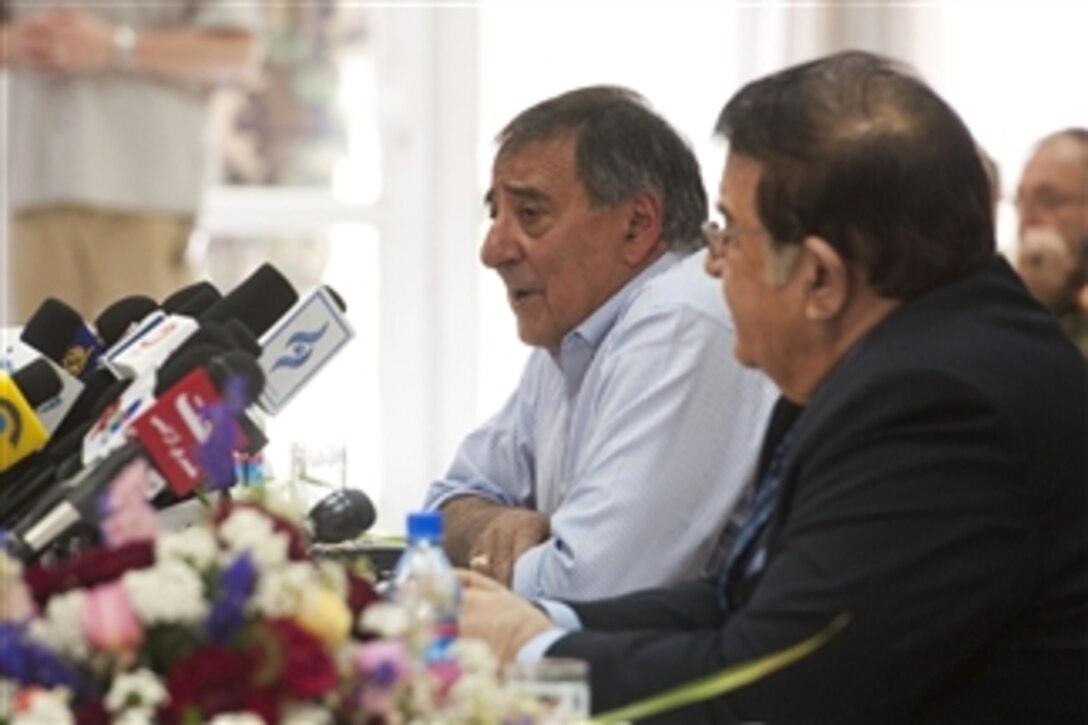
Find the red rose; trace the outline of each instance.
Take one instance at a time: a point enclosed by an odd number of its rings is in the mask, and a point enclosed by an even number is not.
[[[82,703],[73,709],[73,712],[77,725],[110,725],[112,719],[102,700],[97,699]]]
[[[358,626],[359,616],[364,610],[372,604],[382,600],[382,596],[377,591],[371,582],[356,573],[349,568],[347,572],[347,583],[348,587],[347,598],[347,603],[352,613],[354,623]]]
[[[211,645],[202,648],[177,662],[170,670],[166,679],[166,688],[171,699],[163,714],[166,721],[175,723],[188,722],[195,716],[197,722],[205,721],[216,714],[249,710],[256,704],[260,706],[264,698],[256,698],[252,685],[253,662],[247,655],[218,645]],[[271,717],[261,713],[269,723],[275,720],[275,706],[273,701]]]
[[[256,664],[255,679],[262,687],[278,691],[282,689],[296,697],[307,698],[319,696],[334,690],[338,684],[337,670],[331,657],[321,642],[289,619],[274,619],[252,629],[249,644],[249,651]]]
[[[117,580],[127,571],[150,567],[155,562],[154,543],[147,541],[129,543],[115,548],[96,548],[77,553],[50,566],[38,566],[30,568],[24,573],[24,580],[30,588],[35,600],[40,608],[44,608],[51,596],[79,588],[86,588]]]

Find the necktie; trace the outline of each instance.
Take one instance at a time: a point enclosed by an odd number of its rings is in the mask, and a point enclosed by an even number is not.
[[[763,566],[763,551],[759,552],[754,556],[749,556],[749,551],[768,524],[776,503],[783,463],[788,451],[791,437],[788,432],[778,446],[756,491],[754,498],[750,499],[750,507],[747,517],[741,525],[719,574],[719,600],[723,611],[733,614],[739,607],[733,585],[739,576],[741,564],[746,562],[746,574],[757,573]]]

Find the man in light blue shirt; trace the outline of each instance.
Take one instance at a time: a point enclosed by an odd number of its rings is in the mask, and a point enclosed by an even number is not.
[[[502,131],[486,201],[493,221],[481,248],[482,262],[502,276],[522,341],[534,347],[520,383],[502,410],[465,440],[445,478],[432,484],[426,506],[444,510],[447,549],[454,563],[477,570],[529,597],[595,598],[678,581],[700,574],[720,548],[723,523],[750,481],[762,431],[777,391],[760,373],[743,369],[733,356],[734,330],[717,286],[704,274],[701,230],[708,208],[697,163],[686,142],[635,93],[616,87],[590,87],[569,92],[525,110]]]

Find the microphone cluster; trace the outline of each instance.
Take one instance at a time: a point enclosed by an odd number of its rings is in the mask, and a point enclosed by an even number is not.
[[[279,270],[265,263],[225,296],[207,281],[185,287],[158,303],[145,296],[128,296],[109,306],[90,324],[64,302],[48,298],[29,319],[8,355],[8,372],[0,372],[0,525],[7,533],[7,547],[26,561],[33,561],[87,523],[97,523],[100,495],[121,470],[139,458],[150,463],[148,497],[161,509],[189,496],[203,484],[222,490],[236,482],[235,454],[256,454],[268,442],[253,417],[258,409],[273,416],[353,337],[342,298],[326,286],[301,296]]]

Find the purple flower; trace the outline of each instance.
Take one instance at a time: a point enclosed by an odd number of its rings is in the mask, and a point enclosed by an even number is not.
[[[356,672],[365,680],[382,689],[392,687],[408,676],[410,669],[409,655],[404,643],[398,640],[375,640],[362,645],[355,650],[354,661]]]
[[[258,571],[248,551],[241,554],[220,574],[219,581],[220,593],[213,605],[207,623],[208,634],[217,642],[225,642],[245,621],[245,606],[255,589]]]
[[[244,411],[246,405],[245,380],[238,376],[231,376],[224,385],[222,401],[206,406],[202,412],[203,417],[210,423],[210,435],[199,447],[196,453],[196,458],[209,480],[212,490],[221,490],[234,484],[237,480],[234,453],[240,446],[242,441],[239,427],[235,419]]]
[[[25,686],[39,685],[48,688],[61,686],[69,688],[78,697],[90,694],[90,684],[77,671],[64,663],[45,647],[28,639],[24,626],[15,624],[0,624],[0,677],[7,678]]]

